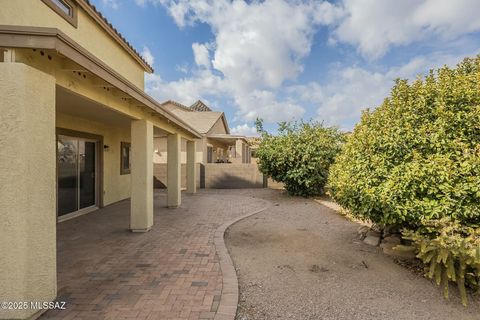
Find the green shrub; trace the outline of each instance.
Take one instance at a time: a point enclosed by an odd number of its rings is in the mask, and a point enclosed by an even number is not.
[[[397,80],[388,98],[374,111],[365,111],[330,171],[328,189],[335,200],[355,216],[382,225],[398,225],[414,229],[427,220],[451,216],[464,225],[480,224],[480,56],[473,59],[466,59],[454,69],[444,67],[410,84],[405,80]]]
[[[457,283],[463,305],[467,305],[467,301],[466,286],[472,289],[477,290],[479,286],[480,274],[480,228],[466,227],[448,217],[437,220],[425,221],[422,227],[414,231],[407,230],[403,232],[405,239],[412,241],[412,246],[417,253],[417,257],[426,265],[425,270],[428,277],[435,280],[437,285],[443,285],[445,298],[448,298],[449,284],[451,281]],[[408,247],[400,246],[396,249],[409,249]]]
[[[329,167],[340,150],[343,136],[336,128],[325,127],[318,122],[284,123],[280,124],[278,135],[267,134],[263,129],[260,120],[256,126],[262,134],[262,140],[256,152],[260,171],[276,181],[284,183],[286,190],[293,195],[309,196],[322,194],[327,180]]]

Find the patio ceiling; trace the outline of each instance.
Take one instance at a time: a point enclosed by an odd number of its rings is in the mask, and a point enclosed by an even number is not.
[[[130,127],[130,123],[132,118],[127,115],[121,113],[99,103],[82,96],[57,85],[56,96],[56,111],[57,115],[60,113],[80,118],[113,126]]]

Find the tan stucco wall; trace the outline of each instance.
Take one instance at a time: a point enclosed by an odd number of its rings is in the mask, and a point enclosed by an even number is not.
[[[10,63],[0,63],[0,112],[1,116],[0,129],[0,216],[2,221],[0,225],[0,301],[52,301],[56,296],[56,212],[55,165],[56,161],[55,144],[55,78],[22,64]],[[0,309],[0,319],[25,318],[33,314],[37,310],[8,310]]]
[[[221,188],[219,189],[228,188],[260,188],[264,187],[264,181],[263,174],[259,171],[256,163],[248,164],[227,164],[222,163],[218,164],[205,164],[205,188]]]
[[[154,187],[160,189],[166,188],[167,184],[167,163],[155,163],[153,171],[154,173]],[[181,188],[186,190],[187,186],[187,169],[186,164],[181,164]],[[201,166],[198,162],[196,165],[196,184],[197,188],[200,188],[200,171]]]
[[[144,89],[144,70],[131,55],[127,52],[100,26],[85,12],[80,7],[78,11],[78,24],[77,29],[55,12],[40,0],[1,0],[0,21],[0,25],[12,25],[42,27],[58,28],[64,33],[131,82],[138,87]]]
[[[154,171],[155,182],[154,184],[156,188],[165,188],[167,184],[167,137],[158,137],[154,139],[154,151],[153,155]],[[185,189],[187,185],[186,175],[187,171],[186,164],[187,159],[186,148],[186,140],[182,139],[181,144],[181,188]],[[202,144],[202,140],[196,140],[196,147],[197,150],[196,155],[196,167],[197,165],[196,174],[196,183],[197,187],[200,187],[200,164],[202,160],[203,155],[203,151],[198,151]]]
[[[158,137],[154,139],[154,147],[153,162],[156,164],[167,164],[167,137]],[[203,158],[202,145],[202,140],[196,140],[196,163],[201,163]],[[186,149],[186,140],[182,139],[181,146],[181,163],[185,165],[187,160]]]
[[[103,144],[109,146],[108,150],[102,150],[103,154],[103,204],[107,205],[130,197],[130,174],[120,175],[120,162],[121,142],[130,142],[130,127],[110,126],[97,122],[86,120],[81,118],[63,114],[57,114],[56,127],[94,134],[103,136]]]
[[[204,164],[207,163],[207,146],[212,147],[213,149],[213,163],[218,159],[228,160],[234,163],[242,163],[242,151],[238,152],[236,159],[233,155],[229,157],[228,149],[230,145],[221,143],[218,140],[205,137],[196,141],[196,163],[200,163]],[[158,137],[154,139],[154,151],[153,160],[155,164],[167,164],[167,138],[163,137]],[[182,141],[182,157],[181,155],[182,164],[186,164],[186,141]],[[245,147],[245,143],[238,139],[240,148]]]

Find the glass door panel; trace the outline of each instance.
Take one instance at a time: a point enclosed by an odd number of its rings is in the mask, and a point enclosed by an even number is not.
[[[96,143],[88,141],[79,141],[79,166],[80,188],[79,190],[80,194],[80,209],[88,207],[95,205],[96,187],[95,175],[96,175],[95,168],[96,170]]]
[[[58,193],[57,197],[58,217],[77,212],[82,209],[95,206],[96,202],[97,182],[96,183],[97,161],[97,141],[65,136],[58,136],[57,146],[58,150]]]
[[[79,140],[65,137],[59,137],[57,145],[58,151],[58,215],[60,216],[78,210],[78,165],[77,161],[78,151],[78,141]]]

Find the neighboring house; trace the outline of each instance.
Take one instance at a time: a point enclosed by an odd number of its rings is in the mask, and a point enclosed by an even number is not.
[[[169,100],[163,103],[162,106],[201,134],[202,138],[196,141],[196,156],[195,161],[198,165],[198,186],[205,187],[206,176],[205,165],[226,163],[231,164],[247,164],[251,163],[250,148],[246,137],[237,135],[231,135],[227,121],[223,112],[218,112],[212,111],[209,107],[199,100],[189,107],[183,105],[177,102]],[[167,148],[167,138],[160,135],[156,135],[154,141],[154,155],[156,187],[164,187],[166,179],[166,168],[165,166],[168,155]],[[186,165],[186,144],[182,145],[182,164]],[[185,186],[185,173],[183,176],[183,183]]]
[[[138,53],[87,0],[14,0],[2,1],[0,15],[0,214],[2,221],[0,228],[0,301],[21,301],[51,302],[57,297],[56,277],[56,223],[122,200],[130,198],[130,230],[137,232],[147,232],[153,224],[153,136],[166,136],[168,152],[167,167],[168,175],[167,206],[176,207],[181,204],[181,145],[185,145],[187,164],[187,191],[193,193],[196,187],[195,140],[205,136],[144,92],[144,73],[154,71]],[[38,316],[39,309],[22,308],[18,309],[0,309],[0,319],[24,319]]]

